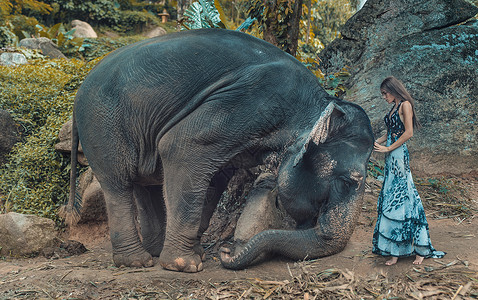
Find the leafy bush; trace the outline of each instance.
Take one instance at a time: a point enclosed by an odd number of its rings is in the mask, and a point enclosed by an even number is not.
[[[115,26],[120,20],[120,14],[119,5],[113,1],[105,0],[86,1],[80,0],[48,0],[43,2],[50,4],[53,9],[49,15],[33,15],[42,23],[50,26],[61,22],[64,23],[70,23],[72,20],[77,19],[90,23],[92,25],[100,25]]]
[[[13,211],[21,213],[27,213],[47,217],[60,222],[56,214],[58,208],[67,198],[69,179],[69,161],[60,153],[54,150],[60,128],[71,116],[72,107],[76,91],[89,70],[96,64],[97,60],[87,63],[73,59],[71,60],[36,60],[27,65],[12,68],[0,66],[0,109],[9,111],[17,122],[23,126],[26,136],[23,142],[17,144],[9,155],[8,162],[0,168],[0,199],[3,204],[0,208],[0,212]]]
[[[161,23],[158,17],[148,12],[142,11],[123,11],[120,15],[120,22],[116,27],[118,31],[123,32],[128,32],[132,31],[138,33],[142,31],[147,27],[153,25],[157,26]]]
[[[48,0],[43,2],[51,4],[52,12],[48,15],[35,14],[34,16],[42,23],[51,26],[58,23],[70,24],[71,21],[77,19],[86,22],[95,27],[108,27],[121,32],[137,32],[150,25],[158,25],[160,21],[157,15],[158,11],[163,9],[165,5],[151,4],[148,2],[126,1],[118,1],[120,2],[105,0],[85,1],[79,0]]]
[[[83,51],[83,38],[75,37],[73,36],[74,30],[66,31],[66,30],[62,23],[59,23],[50,28],[46,28],[40,25],[36,25],[36,36],[45,37],[49,39],[56,44],[61,52],[67,56],[71,57],[77,55],[79,51]]]
[[[19,39],[20,40],[24,38],[29,38],[35,33],[35,29],[38,24],[38,22],[35,18],[29,17],[22,15],[13,15],[8,18],[9,22],[12,26],[13,30],[12,30]]]
[[[6,26],[0,26],[0,47],[5,47],[10,46],[16,43],[18,39],[12,30],[13,29],[11,25],[9,24],[4,25]]]
[[[91,60],[98,57],[103,56],[114,50],[123,46],[128,45],[141,40],[146,39],[146,37],[139,35],[131,36],[123,37],[112,39],[113,38],[102,37],[91,39],[85,38],[83,42],[83,50],[80,51],[84,59]]]

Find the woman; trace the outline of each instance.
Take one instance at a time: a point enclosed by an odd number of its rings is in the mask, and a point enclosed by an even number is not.
[[[378,216],[373,236],[373,253],[392,257],[384,264],[391,265],[396,263],[399,257],[416,255],[413,264],[421,264],[424,258],[432,257],[437,258],[443,257],[445,253],[434,249],[431,243],[428,229],[428,225],[422,203],[413,181],[409,163],[409,153],[405,142],[412,137],[414,128],[418,129],[420,125],[415,113],[414,101],[402,83],[394,77],[388,77],[382,83],[380,89],[383,98],[390,104],[394,104],[389,113],[385,116],[384,120],[387,127],[387,134],[381,137],[375,141],[374,150],[378,152],[386,153],[384,174],[385,178],[378,200],[377,210]],[[386,141],[386,146],[382,145]]]

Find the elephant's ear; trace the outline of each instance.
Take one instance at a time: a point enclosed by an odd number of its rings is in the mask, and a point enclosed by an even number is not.
[[[313,144],[319,145],[320,143],[324,143],[328,136],[329,132],[329,126],[331,117],[334,110],[338,110],[341,114],[345,114],[344,110],[334,102],[330,102],[325,109],[321,114],[319,118],[316,122],[313,127],[296,157],[294,161],[294,168],[298,164],[303,157],[307,150],[308,146],[311,141],[315,143]]]

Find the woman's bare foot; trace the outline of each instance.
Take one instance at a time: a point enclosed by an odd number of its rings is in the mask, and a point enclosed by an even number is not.
[[[424,258],[424,257],[417,255],[416,256],[415,261],[412,263],[415,265],[419,265],[423,262]]]
[[[385,264],[386,265],[390,266],[396,264],[398,260],[398,257],[392,257],[391,259],[386,261]]]

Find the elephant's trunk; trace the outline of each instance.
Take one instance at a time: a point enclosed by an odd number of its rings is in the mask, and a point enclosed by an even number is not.
[[[345,247],[347,240],[339,239],[319,233],[320,229],[318,227],[305,230],[267,230],[260,233],[251,238],[241,252],[233,256],[230,256],[230,250],[225,248],[221,248],[221,262],[224,267],[230,269],[243,269],[250,265],[260,254],[271,252],[277,254],[296,260],[313,259],[333,254],[339,252]]]

